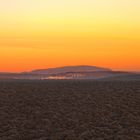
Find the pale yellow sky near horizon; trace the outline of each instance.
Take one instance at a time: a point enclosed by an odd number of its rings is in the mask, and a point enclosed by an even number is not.
[[[68,0],[3,0],[5,1],[0,0],[0,71],[22,71],[31,70],[35,68],[43,68],[70,65],[93,65],[107,67],[117,70],[140,70],[140,7],[140,0]]]

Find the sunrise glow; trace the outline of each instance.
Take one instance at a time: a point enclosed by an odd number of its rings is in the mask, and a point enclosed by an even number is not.
[[[91,65],[111,68],[115,70],[119,70],[140,71],[140,0],[68,0],[5,0],[0,2],[0,71],[9,71],[13,72],[28,71],[35,69],[45,68],[69,65]]]

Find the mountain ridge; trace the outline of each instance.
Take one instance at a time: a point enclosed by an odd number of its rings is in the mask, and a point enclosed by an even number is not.
[[[112,71],[111,69],[107,68],[100,67],[94,66],[84,65],[81,65],[77,66],[66,66],[53,68],[43,69],[37,69],[30,72],[30,73],[39,74],[56,74],[70,72],[88,72],[103,71]]]
[[[0,73],[0,79],[17,79],[38,80],[43,79],[41,80],[50,79],[102,79],[111,78],[111,79],[117,76],[118,77],[123,77],[121,76],[130,77],[129,79],[136,79],[135,77],[137,77],[139,76],[135,73],[124,71],[114,71],[108,68],[99,67],[95,66],[84,65],[80,65],[78,66],[66,66],[53,68],[43,69],[36,69],[28,72],[14,73]],[[131,77],[135,76],[133,77],[135,78],[131,78]]]

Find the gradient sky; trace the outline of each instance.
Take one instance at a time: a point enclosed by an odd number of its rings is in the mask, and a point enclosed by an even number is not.
[[[53,67],[68,65],[93,65],[111,68],[115,70],[129,70],[140,71],[140,0],[0,0],[0,71],[10,71],[15,72],[24,71],[28,71],[33,69]]]

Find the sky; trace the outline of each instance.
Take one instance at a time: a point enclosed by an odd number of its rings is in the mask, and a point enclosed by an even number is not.
[[[140,0],[0,0],[0,71],[9,72],[29,71],[35,69],[40,69],[70,65],[91,65],[111,68],[114,70],[140,71],[140,4]]]

